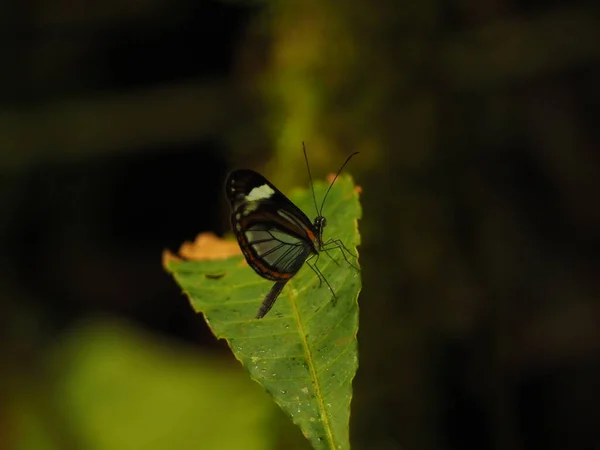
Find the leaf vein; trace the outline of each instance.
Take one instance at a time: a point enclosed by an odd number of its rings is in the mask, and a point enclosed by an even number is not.
[[[348,350],[351,346],[352,342],[349,342],[346,346],[335,358],[331,360],[326,362],[320,369],[321,372],[328,370],[330,366],[334,363],[347,353]]]

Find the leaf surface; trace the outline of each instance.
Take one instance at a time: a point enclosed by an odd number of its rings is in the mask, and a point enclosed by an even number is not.
[[[252,378],[264,387],[299,427],[315,449],[349,450],[349,421],[352,384],[358,365],[357,341],[358,319],[358,296],[361,286],[360,272],[351,267],[344,258],[341,249],[334,249],[321,253],[316,263],[335,293],[335,300],[326,283],[320,283],[316,274],[307,264],[288,282],[269,314],[260,320],[254,319],[259,306],[273,283],[258,276],[246,263],[242,255],[221,259],[206,259],[198,261],[167,261],[166,266],[189,298],[194,310],[202,313],[217,338],[226,339],[236,358],[242,363]],[[339,238],[354,255],[360,239],[356,225],[361,213],[357,190],[349,176],[340,176],[328,196],[323,213],[327,219],[327,226],[324,231],[324,240]],[[294,191],[289,198],[305,212],[315,211],[311,191]],[[314,186],[317,199],[322,199],[329,185],[318,181]],[[347,255],[348,260],[357,268],[359,264],[354,256]]]

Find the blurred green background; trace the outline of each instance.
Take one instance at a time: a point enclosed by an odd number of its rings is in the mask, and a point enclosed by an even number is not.
[[[350,152],[362,152],[347,168],[363,188],[361,328],[359,332],[360,366],[354,387],[351,433],[355,449],[600,449],[600,176],[600,7],[596,1],[485,0],[437,1],[250,1],[136,0],[72,2],[57,0],[9,1],[1,4],[0,119],[0,449],[308,449],[302,437],[195,314],[161,265],[161,253],[206,230],[229,231],[222,185],[228,171],[236,166],[259,169],[284,190],[307,183],[300,144],[306,142],[314,177],[334,171]]]

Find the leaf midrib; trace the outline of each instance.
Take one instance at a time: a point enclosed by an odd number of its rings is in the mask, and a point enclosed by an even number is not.
[[[304,328],[304,326],[297,307],[296,297],[291,291],[288,294],[297,324],[301,342],[305,352],[305,356],[308,364],[310,376],[312,378],[319,410],[331,449],[335,449],[334,440],[328,415],[327,415],[321,388],[313,360],[312,353],[309,346]]]

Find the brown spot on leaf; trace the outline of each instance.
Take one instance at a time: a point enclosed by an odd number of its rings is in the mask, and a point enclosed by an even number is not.
[[[240,255],[240,249],[237,242],[220,238],[213,233],[208,232],[199,234],[193,242],[184,242],[176,254],[164,249],[162,257],[164,266],[170,261],[193,260],[202,260],[225,259],[234,256]]]

